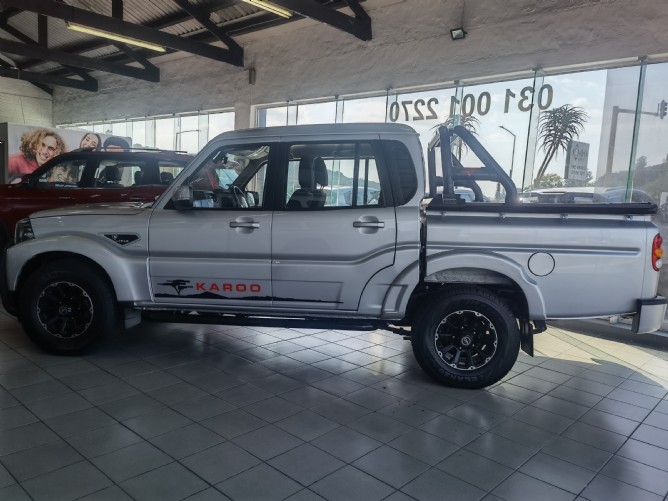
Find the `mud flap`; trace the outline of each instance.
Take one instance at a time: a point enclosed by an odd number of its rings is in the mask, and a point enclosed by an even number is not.
[[[520,319],[520,346],[523,352],[532,357],[534,356],[534,345],[533,338],[534,334],[537,334],[546,330],[546,323],[540,320],[530,321],[524,319]]]

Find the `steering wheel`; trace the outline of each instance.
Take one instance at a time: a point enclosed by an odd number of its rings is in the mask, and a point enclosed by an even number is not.
[[[235,185],[231,185],[233,195],[238,207],[245,209],[249,208],[248,202],[242,189]]]

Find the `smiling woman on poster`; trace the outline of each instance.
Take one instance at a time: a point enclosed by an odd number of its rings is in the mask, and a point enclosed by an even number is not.
[[[33,130],[23,133],[20,140],[20,152],[8,157],[8,178],[10,183],[14,180],[32,172],[44,163],[67,149],[61,136],[51,130],[43,128]]]

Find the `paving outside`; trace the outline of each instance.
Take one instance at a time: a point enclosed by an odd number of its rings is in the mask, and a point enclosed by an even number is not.
[[[536,337],[536,357],[522,355],[505,380],[486,390],[460,391],[435,384],[417,368],[408,341],[384,331],[358,332],[173,324],[142,324],[84,357],[49,356],[31,345],[14,319],[0,311],[0,499],[5,500],[272,500],[509,500],[666,500],[668,492],[668,352],[668,338],[630,338],[592,324],[593,336],[576,332],[570,324],[556,324]]]

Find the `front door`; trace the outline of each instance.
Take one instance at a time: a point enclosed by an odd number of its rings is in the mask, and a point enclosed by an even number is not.
[[[272,216],[265,190],[266,176],[272,155],[271,148],[265,144],[245,144],[218,148],[206,157],[198,169],[180,183],[191,186],[193,195],[193,208],[178,211],[171,201],[156,208],[151,218],[149,232],[149,268],[155,302],[209,307],[213,309],[223,306],[254,307],[271,305],[271,238]]]
[[[272,233],[272,283],[275,307],[349,310],[356,311],[363,291],[379,271],[392,265],[395,257],[396,231],[395,211],[392,207],[388,180],[377,157],[373,141],[290,144],[289,160],[283,180],[284,186],[282,201],[284,207],[275,212]]]

